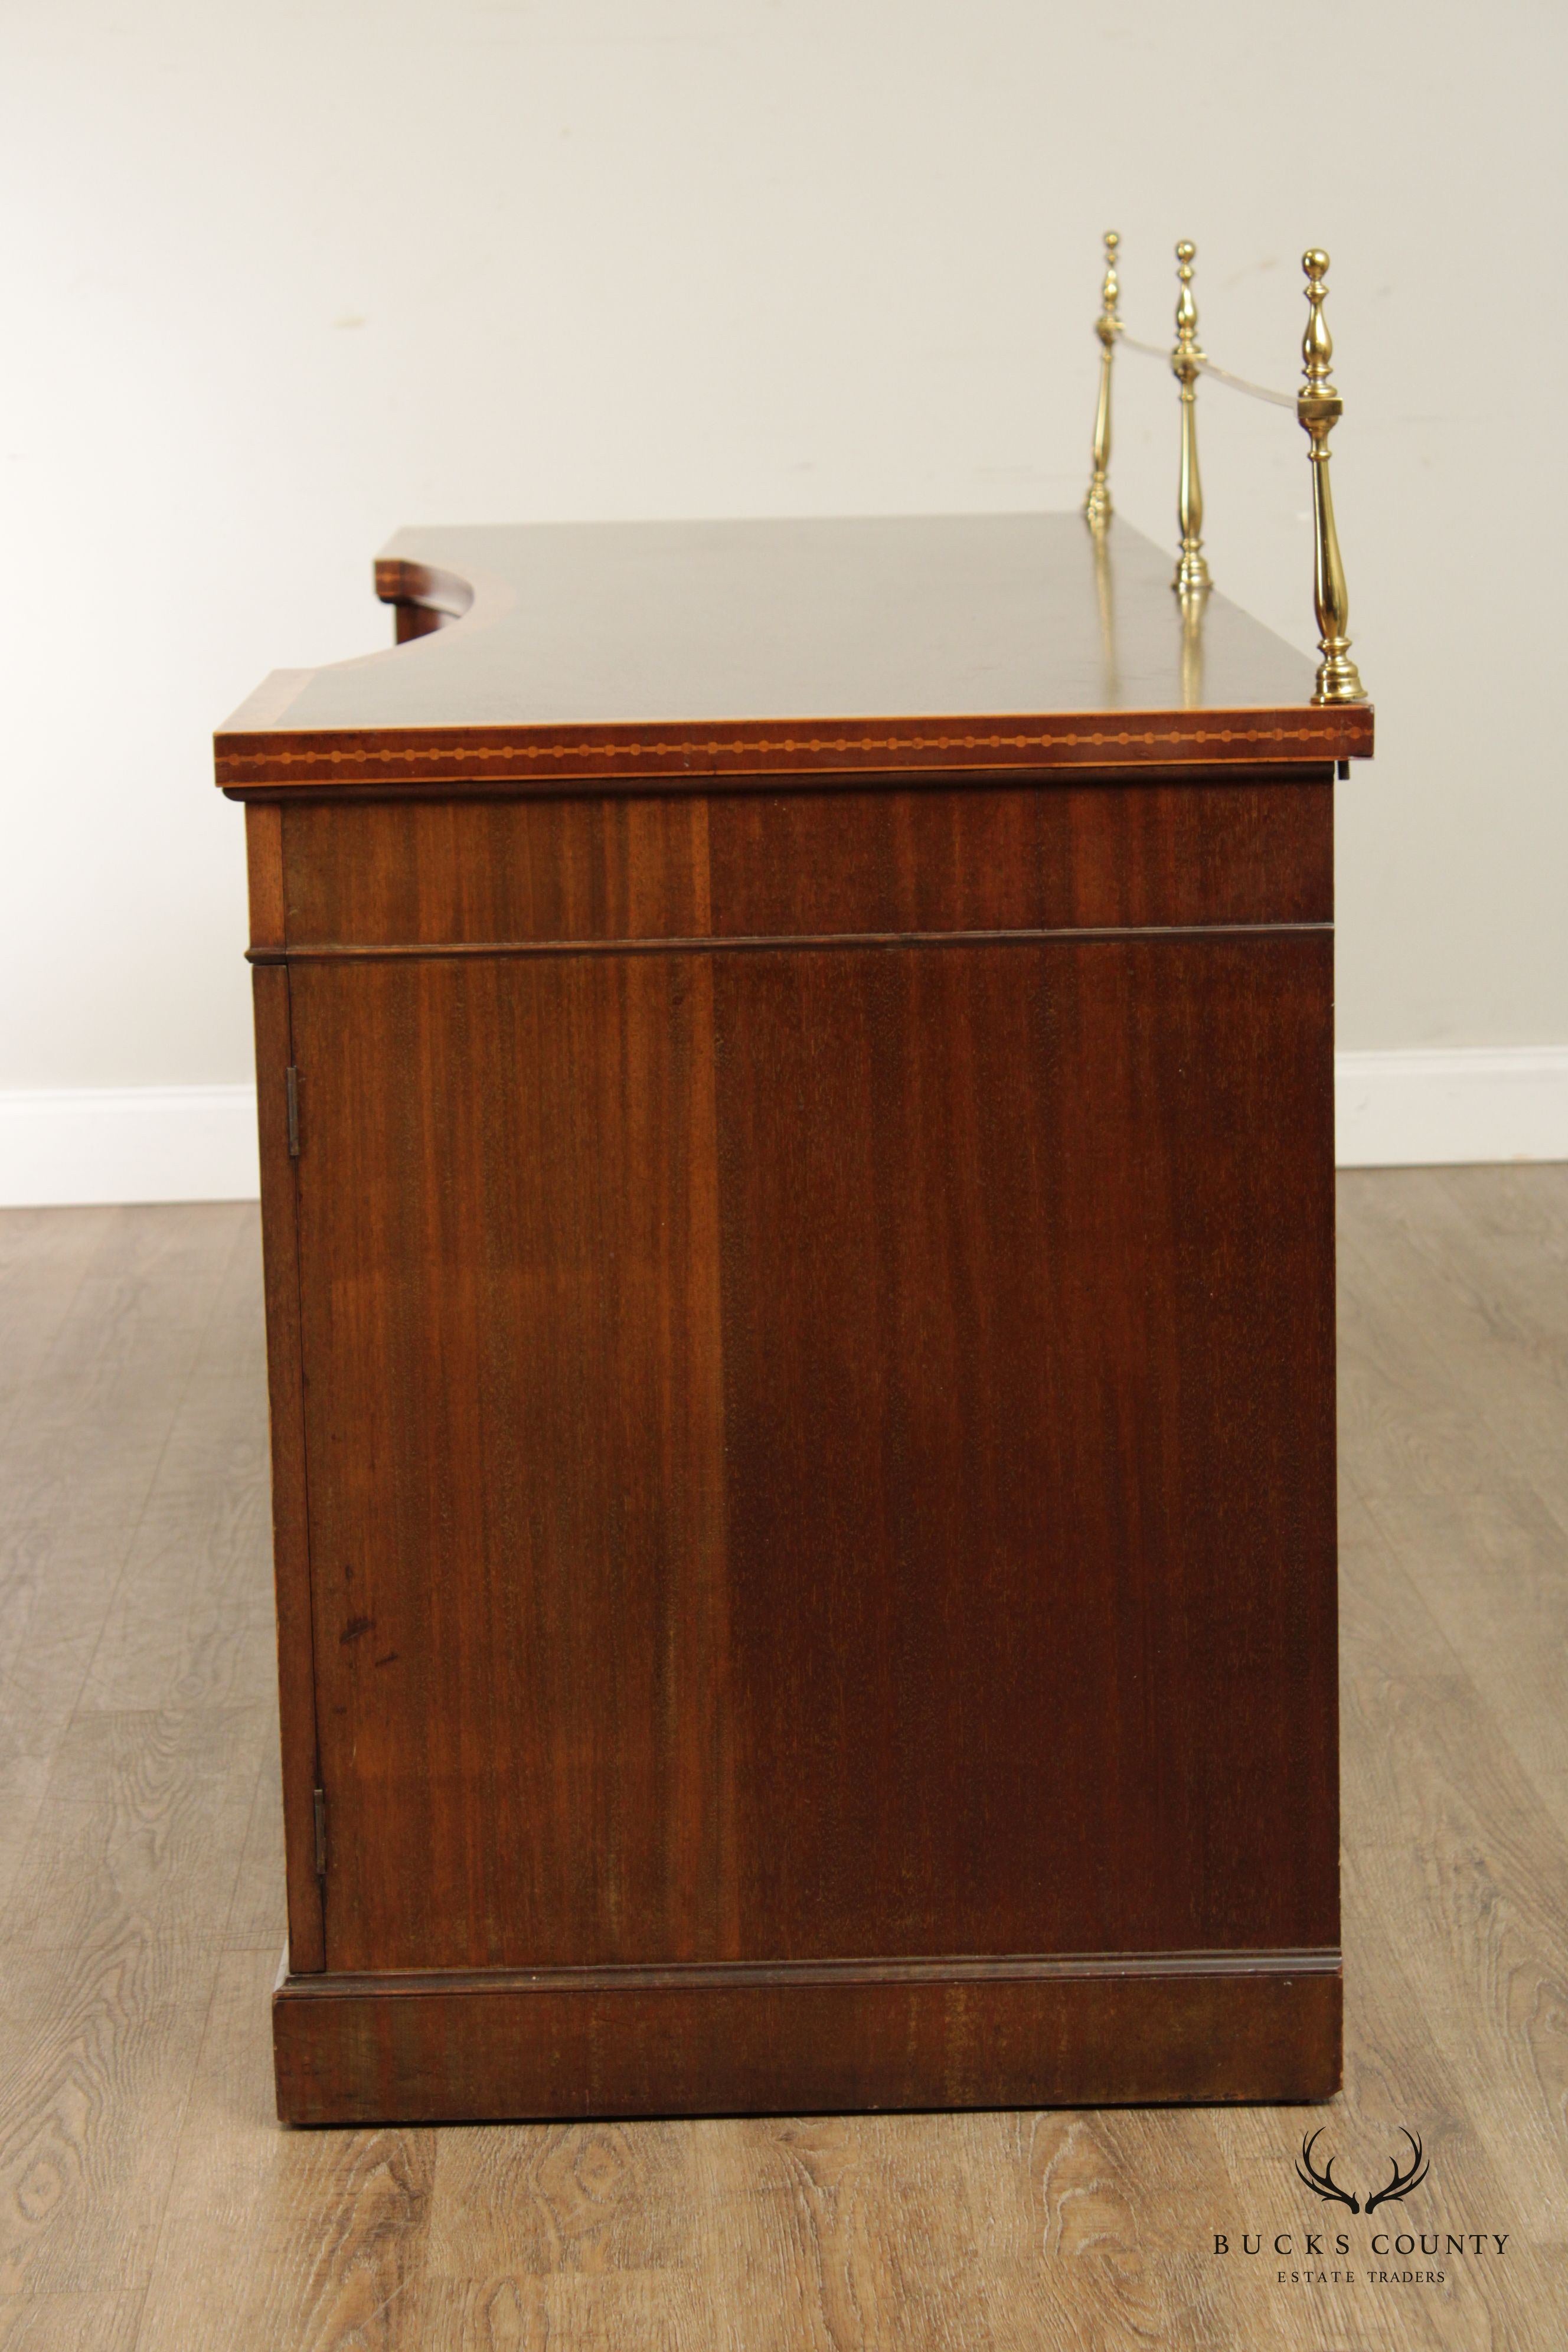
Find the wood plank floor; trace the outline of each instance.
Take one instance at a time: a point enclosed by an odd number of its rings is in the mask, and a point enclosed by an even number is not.
[[[1059,2347],[1076,2352],[1256,2352],[1258,2347],[1559,2348],[1568,2327],[1568,1166],[1353,1174],[1341,1180],[1347,2091],[1328,2109],[1013,2114],[297,2134],[272,2121],[267,2000],[282,1938],[258,1233],[250,1206],[5,1213],[0,1232],[0,2347],[45,2352],[363,2352],[729,2347],[739,2352]],[[1432,2172],[1410,2201],[1353,2222],[1294,2183],[1293,2154],[1319,2122],[1343,2179],[1379,2182],[1405,2124],[1423,2134]],[[1272,2240],[1344,2223],[1361,2242],[1383,2226],[1465,2238],[1466,2253],[1382,2258],[1388,2273],[1442,2270],[1444,2283],[1334,2279]]]

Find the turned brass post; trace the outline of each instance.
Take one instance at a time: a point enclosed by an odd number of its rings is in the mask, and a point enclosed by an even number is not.
[[[1210,573],[1202,551],[1203,504],[1196,441],[1195,385],[1204,354],[1196,338],[1197,316],[1192,290],[1194,243],[1183,239],[1176,247],[1180,292],[1175,315],[1176,340],[1170,362],[1180,386],[1181,414],[1181,447],[1178,505],[1181,548],[1173,586],[1184,597],[1201,593],[1211,586]]]
[[[1112,709],[1120,703],[1121,687],[1117,646],[1113,567],[1110,535],[1102,524],[1092,525],[1094,533],[1092,545],[1102,654],[1102,708]]]
[[[1329,436],[1342,413],[1342,402],[1331,380],[1332,341],[1322,313],[1330,257],[1315,247],[1302,257],[1310,316],[1302,344],[1304,383],[1297,400],[1297,416],[1309,436],[1312,477],[1314,538],[1314,599],[1322,659],[1318,669],[1313,701],[1319,705],[1357,702],[1367,699],[1355,663],[1349,657],[1348,597],[1336,533],[1331,487]]]
[[[1097,532],[1105,530],[1112,510],[1108,475],[1111,441],[1111,373],[1115,340],[1122,326],[1117,314],[1119,292],[1116,264],[1120,237],[1115,231],[1104,233],[1105,271],[1101,292],[1101,311],[1094,328],[1102,346],[1093,439],[1091,479],[1084,508],[1085,518]]]
[[[1203,591],[1182,595],[1179,605],[1182,635],[1180,663],[1183,707],[1189,709],[1202,707],[1205,698],[1205,667],[1204,624],[1207,597]]]

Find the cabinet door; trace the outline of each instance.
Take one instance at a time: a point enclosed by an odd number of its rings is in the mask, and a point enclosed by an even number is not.
[[[300,1238],[320,1741],[329,1813],[327,1964],[333,1969],[1272,1948],[1333,1943],[1336,1905],[1331,1009],[1327,936],[1288,933],[447,958],[296,966],[291,985],[300,1087]]]
[[[320,1750],[328,1815],[326,1965],[340,1969],[619,1959],[711,1949],[724,1813],[714,1750],[723,1661],[722,1462],[710,971],[697,958],[586,956],[302,965],[291,974],[300,1095],[299,1221]]]

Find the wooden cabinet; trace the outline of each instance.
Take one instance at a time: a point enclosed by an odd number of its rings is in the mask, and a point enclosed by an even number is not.
[[[437,626],[382,657],[272,680],[217,738],[219,782],[249,804],[291,1944],[275,2009],[280,2113],[297,2121],[1325,2096],[1338,2082],[1331,876],[1334,762],[1371,750],[1370,713],[1310,706],[1310,666],[1216,598],[1204,615],[1205,695],[1157,553],[1119,524],[1098,549],[1076,517],[416,532],[382,560],[381,593]]]

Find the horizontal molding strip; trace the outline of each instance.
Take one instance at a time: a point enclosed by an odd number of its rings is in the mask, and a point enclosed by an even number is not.
[[[844,951],[910,948],[1037,946],[1056,942],[1067,944],[1332,932],[1331,922],[1306,922],[1107,926],[1036,929],[714,936],[628,937],[550,940],[311,945],[248,950],[247,960],[254,963],[384,961],[694,953]]]
[[[673,779],[701,787],[715,778],[945,770],[1006,771],[1067,765],[1113,767],[1157,759],[1174,763],[1282,762],[1371,756],[1374,719],[1369,705],[1122,714],[1115,711],[966,719],[721,721],[616,724],[591,728],[539,726],[223,731],[214,738],[216,782],[226,792],[347,783],[502,780],[548,790],[563,779],[621,786]]]
[[[254,1087],[248,1084],[0,1090],[0,1207],[98,1205],[255,1198],[258,1190]],[[1464,1164],[1506,1161],[1568,1161],[1568,1046],[1345,1051],[1336,1060],[1337,1160],[1344,1167]]]
[[[424,1998],[435,1993],[496,1994],[786,1989],[790,1987],[1073,1981],[1115,1979],[1201,1979],[1338,1975],[1342,1957],[1337,1947],[1311,1948],[1068,1955],[969,1956],[754,1962],[730,1961],[514,1969],[459,1968],[446,1970],[329,1972],[284,1976],[289,1995],[309,1998]]]

